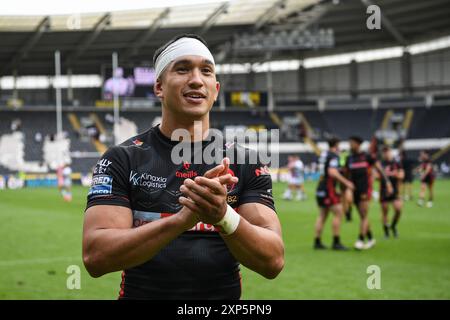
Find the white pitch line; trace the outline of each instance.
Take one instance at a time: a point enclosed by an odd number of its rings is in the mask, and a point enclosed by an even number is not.
[[[14,260],[4,261],[0,261],[0,267],[5,267],[21,265],[34,264],[45,264],[54,262],[69,261],[75,261],[79,262],[81,261],[81,257],[55,257],[53,258],[46,258],[32,259]]]

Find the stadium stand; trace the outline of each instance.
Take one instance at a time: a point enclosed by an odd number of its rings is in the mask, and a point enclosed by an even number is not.
[[[315,141],[323,141],[332,136],[337,136],[343,140],[356,133],[368,141],[376,131],[383,128],[393,130],[394,118],[398,118],[402,127],[408,113],[411,113],[405,139],[434,139],[450,137],[450,130],[445,120],[450,118],[450,108],[437,106],[429,108],[422,105],[421,107],[408,108],[350,109],[317,110],[295,111],[276,111],[271,113],[265,110],[228,110],[224,111],[214,110],[211,114],[211,126],[222,130],[239,127],[261,129],[280,129],[280,142],[303,143],[306,136],[310,137]],[[114,144],[114,141],[123,141],[139,132],[147,130],[160,115],[160,110],[146,111],[125,111],[121,112],[120,134],[114,140],[113,121],[113,113],[108,110],[92,110],[81,111],[77,110],[63,112],[63,127],[70,143],[70,154],[77,159],[72,162],[74,166],[84,172],[94,165],[93,159],[99,156],[105,149],[98,149],[98,144],[104,144],[104,148]],[[24,161],[45,162],[44,149],[45,144],[55,133],[55,113],[50,111],[1,111],[2,122],[0,127],[3,134],[11,133],[11,124],[19,119],[24,147]],[[312,150],[300,153],[306,162],[313,161],[316,157]],[[285,134],[286,124],[295,129],[290,136]],[[288,153],[281,153],[280,158],[280,164],[285,161]],[[302,122],[307,123],[305,128],[300,127]],[[4,173],[7,168],[0,168]],[[37,133],[41,136],[38,140]],[[403,105],[407,105],[406,99]]]

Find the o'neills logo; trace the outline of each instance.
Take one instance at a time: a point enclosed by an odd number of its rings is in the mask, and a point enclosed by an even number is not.
[[[175,174],[176,177],[179,178],[192,178],[197,176],[198,174],[198,172],[194,170],[189,170],[191,164],[185,161],[183,164],[183,166],[184,172],[177,170]]]

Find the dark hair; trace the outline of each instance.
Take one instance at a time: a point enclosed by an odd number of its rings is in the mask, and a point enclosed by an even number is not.
[[[200,36],[195,34],[179,34],[166,43],[162,46],[157,49],[154,54],[153,59],[153,65],[155,66],[156,61],[159,55],[170,45],[178,40],[182,38],[193,38],[198,40],[204,44],[206,47],[207,45],[207,44],[205,40]]]
[[[328,141],[329,148],[331,148],[336,147],[339,143],[339,139],[335,137],[331,138]]]
[[[363,139],[361,137],[357,136],[352,136],[348,139],[355,142],[360,145],[361,143],[362,145]]]

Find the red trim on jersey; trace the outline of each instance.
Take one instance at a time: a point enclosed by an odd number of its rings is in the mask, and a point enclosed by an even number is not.
[[[338,203],[339,203],[339,198],[336,193],[335,191],[335,187],[333,184],[333,179],[328,178],[327,181],[327,189],[328,197],[329,197],[331,201],[330,206],[334,205]]]
[[[119,298],[122,298],[124,295],[124,289],[125,275],[125,271],[123,271],[121,275],[121,280],[122,278],[120,286]]]
[[[126,202],[130,202],[128,198],[126,196],[114,195],[95,195],[90,198],[93,200],[95,200],[99,198],[105,199],[105,198],[109,199],[110,198],[118,198],[128,201]]]

